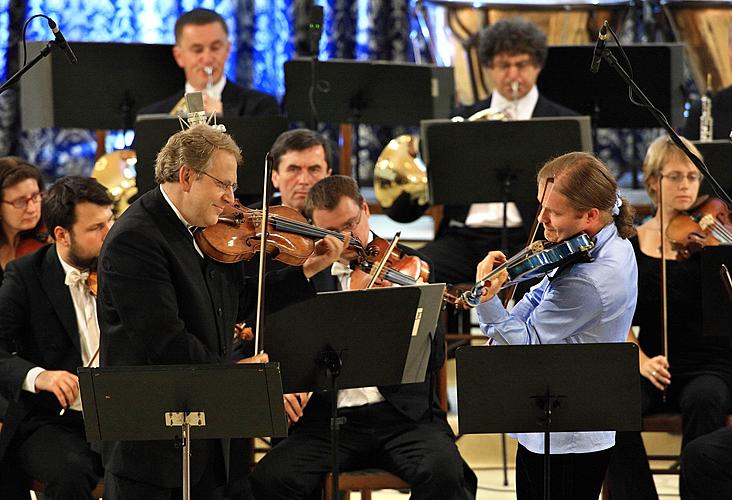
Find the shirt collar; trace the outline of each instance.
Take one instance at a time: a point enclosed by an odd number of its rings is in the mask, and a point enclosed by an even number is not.
[[[57,244],[55,249],[65,275],[66,276],[73,271],[77,271],[81,273],[86,272],[88,273],[89,269],[83,269],[85,270],[78,269],[65,261],[61,256]]]
[[[201,92],[208,93],[209,97],[213,98],[220,101],[222,96],[223,90],[225,86],[227,81],[226,77],[222,76],[218,82],[214,83],[209,93],[206,89],[196,89],[188,82],[186,82],[185,89],[185,93],[197,92]]]
[[[531,118],[539,97],[539,92],[535,84],[526,95],[515,102],[496,91],[492,92],[490,107],[495,109],[506,110],[511,114],[512,119],[517,120],[527,120]],[[514,106],[518,108],[517,112]]]
[[[163,197],[167,203],[171,208],[177,217],[186,228],[188,231],[194,226],[183,217],[181,213],[169,197],[164,188],[162,184],[159,187]]]

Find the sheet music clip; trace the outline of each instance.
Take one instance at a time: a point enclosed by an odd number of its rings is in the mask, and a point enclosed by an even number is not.
[[[204,109],[202,92],[194,92],[185,94],[188,111],[186,119],[178,115],[179,122],[182,130],[199,125],[208,125],[221,132],[226,132],[226,127],[222,124],[217,124],[216,113],[210,113],[208,117]]]

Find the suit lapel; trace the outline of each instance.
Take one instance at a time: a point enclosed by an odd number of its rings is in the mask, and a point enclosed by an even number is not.
[[[68,286],[65,283],[65,274],[57,254],[55,244],[48,247],[39,272],[39,280],[43,289],[49,300],[56,314],[78,352],[81,352],[79,335],[74,306]]]

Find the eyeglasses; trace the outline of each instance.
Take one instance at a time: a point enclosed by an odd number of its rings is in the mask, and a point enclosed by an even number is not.
[[[701,181],[701,175],[695,172],[691,172],[686,174],[678,172],[673,172],[668,174],[661,174],[662,178],[674,183],[679,183],[683,181],[683,179],[687,179],[689,183],[693,183]]]
[[[31,201],[34,203],[39,203],[42,198],[42,192],[36,192],[27,196],[14,199],[10,201],[2,200],[2,202],[10,205],[17,209],[21,210],[26,208]]]
[[[359,212],[357,217],[351,219],[347,222],[340,228],[340,232],[352,232],[360,223],[363,212],[362,208],[359,206]]]
[[[222,192],[228,192],[229,188],[234,192],[236,192],[238,188],[238,183],[233,183],[225,182],[217,178],[206,172],[200,172],[204,175],[212,179],[216,185]]]
[[[534,61],[530,59],[523,60],[514,62],[503,61],[495,62],[489,67],[501,71],[508,71],[511,67],[515,67],[519,71],[524,70],[534,65]]]

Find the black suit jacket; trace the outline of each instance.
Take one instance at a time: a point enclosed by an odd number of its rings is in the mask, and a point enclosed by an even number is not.
[[[282,112],[275,97],[265,93],[251,89],[247,89],[231,81],[227,80],[222,92],[223,115],[228,116],[255,116],[280,115]],[[138,114],[169,113],[184,95],[184,89],[165,99],[139,109]]]
[[[31,414],[37,417],[58,414],[61,408],[55,396],[51,392],[30,393],[21,389],[25,376],[30,369],[38,366],[50,370],[63,370],[73,373],[82,365],[79,334],[72,298],[54,244],[42,248],[36,252],[13,261],[8,264],[0,291],[0,388],[3,394],[10,402],[0,440],[0,457],[3,455],[19,424]]]
[[[429,409],[440,412],[439,405],[434,388],[433,376],[441,367],[445,359],[444,332],[441,323],[438,323],[432,345],[425,381],[421,383],[390,386],[379,386],[378,388],[384,398],[400,412],[413,421],[417,421],[424,417]],[[305,412],[316,418],[328,418],[330,414],[330,400],[328,395],[323,393],[315,393],[310,400],[305,408]],[[338,281],[336,277],[331,275],[329,267],[311,278],[311,282],[318,292],[338,290]],[[431,266],[427,258],[415,250],[405,246],[399,245],[400,249],[409,255],[415,255],[423,259]]]
[[[234,323],[243,319],[256,304],[256,283],[244,277],[242,264],[224,264],[199,256],[194,247],[191,235],[164,199],[159,187],[148,192],[129,207],[109,232],[102,249],[99,264],[98,314],[101,333],[100,364],[108,366],[226,363],[230,358]],[[105,468],[118,475],[167,488],[180,486],[181,456],[173,442],[129,442],[105,442],[103,452]],[[268,312],[295,301],[313,296],[315,292],[299,268],[288,268],[267,276]],[[192,485],[199,480],[209,456],[210,443],[194,441],[191,474]]]
[[[716,93],[712,98],[713,135],[713,139],[722,139],[727,140],[732,129],[732,85]],[[701,101],[695,101],[692,105],[687,119],[684,126],[680,132],[680,134],[690,140],[699,140],[700,131]]]

